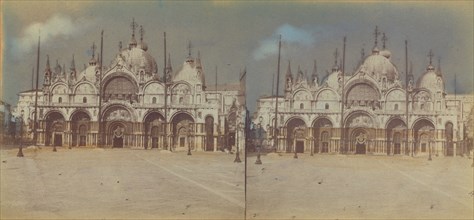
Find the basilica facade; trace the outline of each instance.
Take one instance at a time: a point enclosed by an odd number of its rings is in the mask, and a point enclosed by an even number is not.
[[[308,76],[299,68],[294,75],[289,62],[286,70],[284,96],[274,96],[260,97],[257,102],[257,111],[253,116],[253,124],[260,124],[267,132],[266,145],[277,146],[276,152],[318,153],[392,155],[413,155],[454,156],[462,154],[467,146],[464,141],[467,137],[465,130],[468,115],[473,106],[473,95],[464,95],[446,94],[445,81],[440,67],[435,68],[432,63],[432,54],[430,50],[430,61],[426,65],[426,71],[415,81],[411,69],[407,77],[407,81],[400,81],[400,72],[392,62],[392,53],[384,45],[382,49],[377,48],[377,39],[372,51],[368,56],[363,55],[355,71],[350,74],[343,74],[341,65],[337,63],[337,50],[334,67],[322,80],[317,74],[315,61],[312,75]],[[275,129],[275,114],[277,118],[277,129]],[[278,111],[276,114],[276,102],[278,102]],[[277,131],[276,138],[272,135]]]
[[[93,52],[87,67],[82,71],[77,71],[74,56],[68,69],[58,64],[52,69],[48,56],[44,73],[44,82],[42,88],[38,91],[37,144],[49,146],[68,146],[73,147],[90,146],[140,148],[154,148],[172,150],[216,151],[223,147],[232,148],[238,144],[243,146],[245,138],[242,125],[245,120],[245,80],[232,83],[210,86],[206,84],[204,71],[199,51],[194,58],[189,47],[189,53],[177,70],[173,70],[169,56],[164,68],[160,67],[148,51],[148,47],[141,36],[139,43],[135,38],[135,26],[130,42],[124,49],[121,44],[110,65],[102,65]],[[34,103],[36,90],[21,92],[16,111],[17,116],[21,114],[29,126],[30,135],[33,135],[35,113]]]

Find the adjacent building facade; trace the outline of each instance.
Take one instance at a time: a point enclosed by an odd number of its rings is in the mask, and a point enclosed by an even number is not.
[[[182,150],[215,151],[222,147],[230,148],[238,144],[243,146],[245,138],[241,124],[245,121],[245,79],[234,83],[210,87],[206,84],[204,71],[199,52],[195,58],[189,53],[182,65],[174,71],[168,56],[166,67],[160,69],[154,58],[147,52],[148,48],[141,35],[141,41],[135,40],[135,24],[132,37],[127,47],[119,49],[109,66],[103,65],[93,55],[86,68],[82,72],[77,72],[74,56],[68,69],[57,63],[55,68],[51,68],[49,58],[47,58],[43,87],[38,93],[38,117],[37,141],[39,145],[74,146],[92,146],[146,148],[158,148],[172,150]],[[22,113],[31,135],[33,134],[34,108],[35,90],[20,93],[16,114]]]
[[[343,74],[341,65],[337,63],[337,51],[334,66],[331,73],[321,80],[317,74],[315,60],[313,73],[309,77],[298,68],[296,75],[293,73],[289,62],[285,78],[284,96],[261,97],[257,104],[257,111],[253,117],[253,123],[262,125],[267,131],[268,145],[275,146],[273,136],[275,120],[275,106],[278,99],[277,128],[277,151],[284,152],[371,154],[398,155],[418,155],[451,156],[464,153],[467,147],[466,141],[467,135],[465,131],[469,113],[473,107],[473,95],[464,95],[446,94],[444,77],[440,67],[435,68],[432,63],[432,52],[425,72],[415,81],[411,69],[406,81],[401,82],[399,70],[391,61],[391,52],[385,48],[385,41],[382,51],[377,47],[377,40],[370,55],[362,57],[357,69],[352,74]]]

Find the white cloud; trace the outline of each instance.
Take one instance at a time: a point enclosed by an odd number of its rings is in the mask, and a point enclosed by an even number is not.
[[[67,38],[80,33],[87,28],[91,26],[92,22],[88,20],[84,19],[79,19],[73,20],[68,16],[60,14],[56,14],[50,18],[43,23],[34,23],[30,25],[23,29],[21,37],[13,40],[13,51],[15,54],[20,56],[28,52],[37,45],[38,37],[38,33],[41,32],[41,45],[47,44],[52,41],[59,37],[65,37]]]
[[[313,31],[300,28],[287,24],[285,24],[278,27],[272,35],[272,36],[268,38],[263,40],[260,44],[258,48],[253,51],[253,58],[256,60],[260,60],[265,58],[271,55],[277,54],[278,50],[278,42],[277,44],[278,37],[281,33],[283,39],[282,40],[287,43],[300,45],[305,46],[309,46],[315,42],[315,37],[314,39]]]

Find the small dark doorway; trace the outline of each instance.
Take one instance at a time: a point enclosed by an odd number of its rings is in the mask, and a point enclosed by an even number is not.
[[[113,140],[113,148],[123,148],[123,137],[114,137]]]
[[[81,125],[79,128],[79,146],[85,146],[86,144],[86,137],[87,129],[86,125]]]
[[[366,144],[364,143],[356,143],[356,154],[366,154]]]
[[[322,145],[322,151],[320,152],[324,153],[328,153],[328,142],[323,142]]]
[[[303,153],[304,151],[304,141],[296,141],[296,152],[299,153]]]
[[[181,147],[185,147],[185,137],[180,137],[179,142],[179,146]]]
[[[394,154],[401,154],[401,144],[399,143],[395,143]]]
[[[153,137],[152,140],[152,148],[158,148],[158,138],[157,137]]]
[[[62,135],[60,134],[54,134],[54,146],[62,146]]]

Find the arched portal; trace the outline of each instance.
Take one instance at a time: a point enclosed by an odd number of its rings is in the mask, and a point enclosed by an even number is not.
[[[453,125],[451,122],[447,122],[445,126],[445,130],[446,148],[446,156],[454,156],[453,138]]]
[[[131,112],[125,107],[121,105],[114,105],[107,108],[104,112],[103,117],[104,121],[103,123],[106,129],[106,145],[120,148],[134,144],[133,143],[133,136],[131,135],[133,132],[133,116]]]
[[[291,118],[287,123],[286,127],[287,135],[286,134],[287,140],[287,145],[286,152],[291,152],[294,150],[299,153],[303,153],[305,148],[305,137],[306,125],[304,121],[302,119],[298,118]]]
[[[370,114],[364,111],[357,111],[349,115],[345,123],[345,129],[344,133],[347,134],[348,140],[345,137],[345,141],[348,141],[349,151],[356,154],[365,154],[368,152],[372,152],[376,151],[374,142],[373,137],[375,137],[375,123],[374,118],[370,116]]]
[[[205,123],[206,141],[206,145],[205,150],[208,151],[213,151],[214,149],[214,118],[211,116],[207,116],[205,119]]]
[[[72,146],[86,146],[87,144],[87,139],[88,133],[90,126],[90,122],[91,118],[90,117],[87,113],[82,110],[81,110],[74,113],[73,114],[71,118],[71,122],[72,142]]]
[[[435,137],[434,133],[435,131],[435,127],[432,122],[426,119],[421,119],[415,123],[413,128],[415,141],[414,152],[415,154],[424,153],[428,153],[431,149],[432,142],[431,140]]]
[[[63,140],[65,125],[65,120],[62,114],[58,112],[54,111],[47,114],[45,118],[46,128],[45,145],[48,146],[50,145],[61,146],[63,145]]]
[[[145,139],[144,143],[144,147],[145,149],[150,148],[159,148],[159,146],[164,146],[163,142],[164,138],[164,128],[165,130],[164,117],[158,112],[151,112],[145,117],[144,122]]]
[[[325,118],[320,118],[315,120],[313,124],[313,148],[314,152],[319,153],[328,153],[330,149],[330,143],[329,141],[331,137],[332,129],[333,126],[331,121],[329,119]]]
[[[387,155],[394,155],[401,154],[401,138],[404,133],[405,133],[406,129],[406,125],[404,121],[403,121],[399,118],[393,118],[395,119],[391,119],[387,125],[386,130],[386,151]],[[407,148],[404,152],[408,152]]]
[[[193,144],[194,130],[194,120],[190,114],[183,112],[177,114],[172,118],[171,123],[172,127],[173,141],[172,146],[177,150],[187,150],[188,147],[194,148]]]

